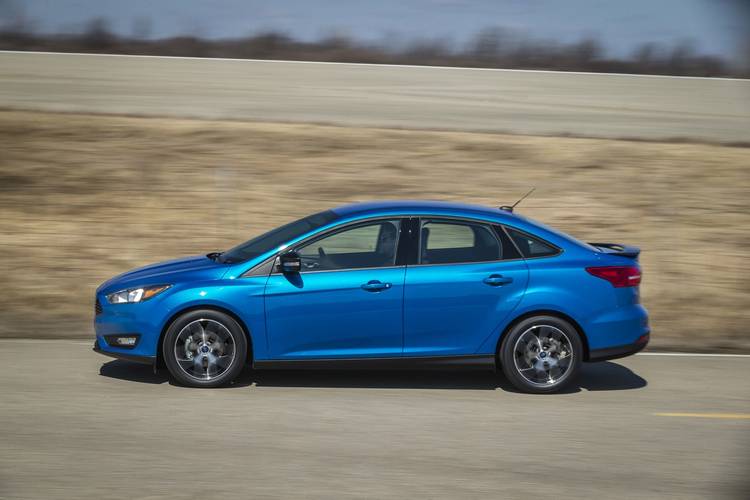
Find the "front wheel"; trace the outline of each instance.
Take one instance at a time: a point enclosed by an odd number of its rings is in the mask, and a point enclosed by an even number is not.
[[[582,341],[576,329],[565,320],[552,316],[535,316],[521,321],[508,332],[501,345],[498,355],[505,376],[518,390],[530,393],[546,393],[557,392],[569,384],[579,372],[583,355]]]
[[[176,319],[170,326],[163,340],[163,353],[166,366],[176,381],[183,385],[194,387],[215,387],[227,384],[234,380],[243,370],[247,356],[247,338],[242,328],[233,318],[221,312],[213,310],[195,310],[184,314]]]

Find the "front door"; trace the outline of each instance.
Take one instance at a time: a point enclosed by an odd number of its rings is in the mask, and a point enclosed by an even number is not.
[[[476,355],[478,349],[517,305],[525,292],[528,279],[527,265],[508,239],[505,243],[490,225],[450,219],[422,219],[421,224],[418,264],[407,268],[405,284],[404,315],[404,356]]]
[[[396,219],[370,221],[346,226],[294,248],[301,257],[302,267],[299,273],[285,274],[274,272],[266,284],[265,300],[267,335],[270,356],[274,359],[310,359],[401,356],[403,345],[403,303],[405,266],[395,264],[402,220]]]

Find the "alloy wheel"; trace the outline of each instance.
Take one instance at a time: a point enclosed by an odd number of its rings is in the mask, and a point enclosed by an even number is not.
[[[514,346],[513,355],[516,370],[527,382],[535,386],[542,387],[554,385],[564,378],[572,365],[574,353],[570,339],[561,329],[550,325],[534,325],[523,332],[518,338]]]
[[[201,318],[193,321],[184,326],[176,337],[174,345],[174,353],[178,366],[188,377],[203,381],[211,380],[223,374],[232,364],[236,355],[236,347],[231,331],[217,320]]]

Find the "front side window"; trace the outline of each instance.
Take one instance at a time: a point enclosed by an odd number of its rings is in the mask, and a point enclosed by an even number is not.
[[[361,225],[340,231],[307,244],[297,249],[302,261],[302,271],[315,271],[386,267],[395,265],[400,225],[400,220],[386,220]]]
[[[502,259],[502,250],[498,241],[490,228],[484,225],[454,221],[433,221],[427,220],[422,225],[420,236],[420,264],[439,264],[477,262],[493,261]]]

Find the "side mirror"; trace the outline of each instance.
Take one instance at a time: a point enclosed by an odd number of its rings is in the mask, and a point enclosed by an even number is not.
[[[278,269],[283,273],[296,273],[300,272],[301,268],[301,257],[296,252],[290,251],[279,256],[278,265]]]

